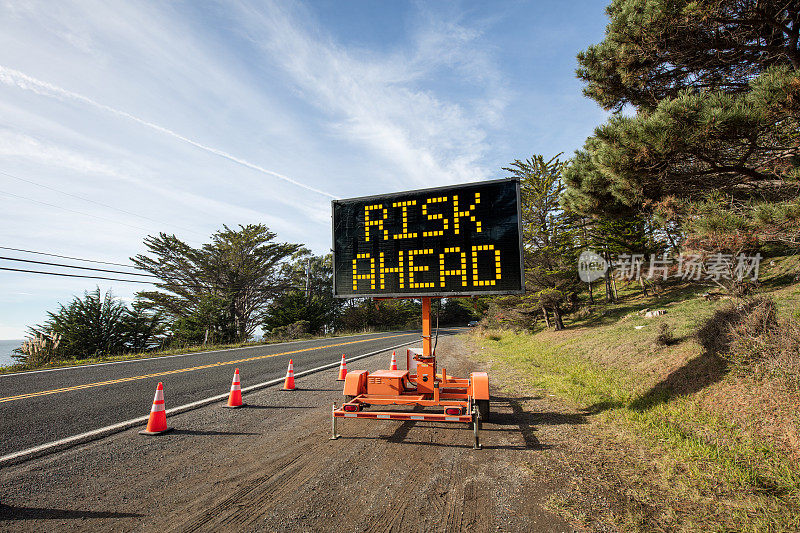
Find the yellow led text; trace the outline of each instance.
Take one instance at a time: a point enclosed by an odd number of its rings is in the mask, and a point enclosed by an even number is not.
[[[427,231],[423,232],[423,237],[434,236],[442,236],[445,230],[448,230],[449,222],[442,213],[438,213],[428,214],[428,204],[440,203],[447,201],[447,197],[428,198],[422,206],[422,214],[428,218],[426,219],[430,221],[437,220],[442,220],[442,230]]]
[[[414,266],[414,261],[413,259],[415,255],[426,255],[433,254],[433,249],[426,249],[422,250],[412,250],[408,252],[409,280],[409,288],[432,288],[436,285],[432,282],[414,282],[414,272],[423,272],[427,271],[431,268],[428,265]]]
[[[414,238],[417,236],[417,232],[409,233],[408,230],[408,207],[413,206],[417,204],[417,200],[410,200],[408,201],[396,202],[392,204],[392,207],[401,207],[402,211],[402,233],[393,235],[393,239]]]
[[[467,278],[467,256],[465,252],[461,252],[460,247],[453,247],[451,248],[446,248],[443,253],[440,254],[440,287],[443,288],[446,286],[446,277],[451,276],[461,276],[461,287],[468,287]],[[445,267],[445,256],[448,254],[460,255],[460,269],[447,270]]]
[[[388,209],[383,208],[383,204],[378,204],[374,205],[369,205],[364,207],[365,227],[365,239],[367,243],[370,239],[370,226],[378,226],[378,230],[383,232],[384,240],[388,240],[388,230],[384,228],[384,222],[388,217]],[[370,210],[382,210],[382,217],[374,220],[370,220]]]
[[[385,261],[384,252],[380,252],[380,264],[379,268],[380,278],[380,288],[385,290],[385,273],[397,273],[399,276],[399,288],[404,289],[404,268],[403,251],[399,250],[399,263],[397,267],[391,268],[385,267]],[[409,255],[409,262],[411,259]]]
[[[495,286],[502,278],[501,251],[496,249],[494,245],[476,245],[471,247],[471,263],[468,259],[469,249],[462,251],[460,247],[445,248],[439,255],[438,264],[414,264],[418,257],[435,254],[433,249],[410,250],[406,252],[399,251],[396,266],[387,266],[385,254],[381,251],[376,266],[376,258],[369,253],[359,253],[352,262],[352,273],[353,291],[358,292],[359,281],[369,281],[370,289],[375,289],[378,284],[381,290],[386,290],[386,274],[397,274],[400,289],[406,289],[406,279],[408,288],[434,288],[438,284],[433,281],[415,281],[416,273],[431,272],[429,279],[436,279],[441,289],[446,287],[447,278],[456,277],[462,288],[469,286],[469,270],[471,266],[473,287]],[[493,256],[495,266],[493,279],[479,279],[478,268],[478,259],[480,253],[488,253]],[[365,260],[369,260],[369,271],[365,274],[364,267]],[[448,264],[452,266],[458,266],[458,268],[447,268]],[[362,265],[362,270],[358,270],[359,261]],[[438,272],[432,271],[438,268]]]
[[[476,232],[481,232],[481,222],[476,220],[475,216],[472,212],[480,202],[480,193],[475,193],[475,200],[474,204],[468,206],[467,211],[459,211],[459,203],[457,194],[453,196],[453,208],[454,212],[453,219],[454,233],[459,235],[460,225],[459,219],[469,217],[469,220],[476,223]]]
[[[418,206],[418,200],[409,200],[393,202],[390,209],[381,203],[364,206],[364,231],[365,242],[377,239],[390,240],[390,228],[402,228],[401,232],[392,234],[391,239],[406,239],[415,238],[421,233],[423,237],[436,237],[443,236],[450,231],[457,236],[462,230],[466,232],[468,222],[474,223],[475,232],[479,234],[482,230],[482,222],[476,217],[476,208],[481,202],[481,193],[474,193],[474,203],[467,202],[465,207],[459,200],[459,195],[434,197],[421,200],[418,208],[421,212],[422,220],[414,219],[414,224],[410,224],[409,219],[410,209]],[[438,207],[434,204],[445,204],[450,201],[452,205],[452,218],[448,218],[449,210],[447,206]],[[428,223],[427,227],[423,224]]]
[[[473,246],[472,249],[473,277],[473,286],[492,286],[496,285],[496,282],[501,279],[501,268],[500,251],[495,249],[494,245],[484,245],[480,246]],[[490,251],[494,249],[495,263],[495,278],[491,280],[479,280],[478,275],[478,251]]]
[[[356,259],[352,260],[353,268],[353,290],[358,291],[358,280],[370,280],[371,289],[375,289],[375,259],[371,257],[371,253],[363,253],[357,254]],[[357,259],[370,259],[370,269],[369,274],[358,274],[357,265]]]

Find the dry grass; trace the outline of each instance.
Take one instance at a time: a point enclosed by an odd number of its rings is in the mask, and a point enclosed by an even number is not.
[[[717,355],[729,362],[736,371],[753,373],[764,379],[776,378],[796,391],[800,391],[800,321],[795,315],[779,316],[777,301],[762,295],[742,301],[732,302],[717,310],[703,325],[698,331],[697,337],[700,344],[708,354]]]
[[[529,388],[544,389],[575,404],[593,423],[581,439],[595,443],[569,461],[575,490],[553,505],[590,530],[598,523],[612,523],[622,531],[800,531],[800,472],[790,448],[797,443],[796,400],[777,387],[769,395],[753,396],[758,384],[746,381],[746,376],[727,376],[697,354],[699,346],[690,340],[696,351],[684,365],[646,375],[631,371],[623,365],[605,365],[580,354],[579,346],[589,338],[554,340],[552,334],[525,335],[506,332],[487,332],[479,341],[496,369],[511,368],[499,374],[524,382]],[[604,491],[615,503],[599,509],[588,505],[597,500],[597,491]],[[593,342],[620,351],[600,329],[593,336]],[[620,360],[634,357],[629,352]],[[676,345],[659,351],[670,352]]]
[[[496,366],[511,369],[506,373],[533,387],[543,388],[582,407],[585,413],[603,428],[604,449],[615,451],[574,461],[591,461],[573,484],[583,488],[553,504],[586,528],[596,523],[596,510],[585,507],[591,493],[599,484],[618,494],[617,508],[603,517],[621,530],[762,531],[800,531],[800,399],[800,322],[796,315],[800,305],[800,285],[792,282],[800,265],[794,257],[767,273],[763,290],[772,298],[754,298],[738,305],[729,299],[708,301],[688,291],[663,294],[652,300],[637,295],[570,323],[564,332],[544,331],[531,335],[486,330],[477,340]],[[651,320],[638,316],[638,310],[654,306],[668,308],[668,314]],[[671,342],[652,342],[664,332]]]
[[[777,324],[777,314],[775,301],[762,295],[751,299],[728,302],[714,312],[697,331],[696,337],[706,354],[727,357],[735,343],[741,349],[746,347],[749,340],[760,338]],[[741,360],[734,358],[730,362],[739,363],[746,363],[748,359],[743,352]]]
[[[769,334],[765,343],[769,352],[769,357],[765,359],[761,368],[768,373],[778,377],[787,383],[794,392],[800,392],[800,320],[793,318],[781,321],[778,327]]]

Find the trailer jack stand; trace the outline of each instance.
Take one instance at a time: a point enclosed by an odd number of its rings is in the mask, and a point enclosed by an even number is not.
[[[337,440],[341,436],[337,432],[337,420],[335,416],[336,406],[335,401],[332,406],[332,419],[331,417],[332,432],[331,436],[329,440]]]
[[[473,424],[474,440],[474,444],[473,449],[482,449],[480,442],[479,436],[480,418],[479,412],[478,412],[477,408],[473,408]]]

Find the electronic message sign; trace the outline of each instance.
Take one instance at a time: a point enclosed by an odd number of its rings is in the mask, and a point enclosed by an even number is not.
[[[519,203],[520,185],[515,178],[376,196],[333,201],[334,296],[339,297],[409,297],[523,293],[524,289]]]

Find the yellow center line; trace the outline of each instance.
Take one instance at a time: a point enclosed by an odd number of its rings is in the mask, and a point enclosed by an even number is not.
[[[398,334],[383,337],[359,340],[321,346],[300,349],[278,353],[246,358],[223,362],[219,362],[187,368],[173,370],[150,374],[122,378],[49,390],[23,394],[15,396],[0,398],[0,403],[71,391],[100,386],[132,381],[186,372],[210,368],[218,366],[232,365],[261,359],[310,351],[366,342],[389,339],[403,336],[416,335],[414,334]]]

